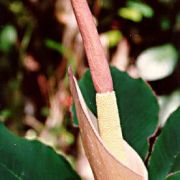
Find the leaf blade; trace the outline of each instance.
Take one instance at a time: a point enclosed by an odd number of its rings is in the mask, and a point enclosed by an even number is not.
[[[148,166],[150,179],[156,180],[163,179],[169,174],[174,172],[175,171],[180,170],[180,163],[176,160],[180,158],[179,148],[180,150],[180,130],[179,132],[180,123],[179,118],[180,120],[180,108],[178,108],[169,118],[157,140],[155,143],[154,150],[152,153]],[[175,163],[177,165],[174,167]]]
[[[0,151],[1,157],[0,162],[1,166],[0,167],[1,177],[4,179],[28,179],[26,180],[35,179],[41,179],[45,180],[52,179],[54,180],[59,179],[80,179],[79,177],[64,158],[64,157],[55,153],[52,148],[48,147],[37,141],[29,141],[14,135],[7,130],[1,122],[0,124]]]

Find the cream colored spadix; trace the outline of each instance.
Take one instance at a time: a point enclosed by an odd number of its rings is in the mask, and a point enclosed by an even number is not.
[[[125,163],[126,159],[124,149],[122,133],[120,124],[120,120],[118,110],[116,99],[116,96],[114,91],[110,92],[104,93],[97,93],[96,96],[97,113],[98,117],[98,122],[99,132],[101,137],[103,141],[106,146],[115,157],[121,161],[124,161]]]

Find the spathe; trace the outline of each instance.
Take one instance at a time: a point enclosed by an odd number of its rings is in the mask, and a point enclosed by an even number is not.
[[[124,163],[117,160],[105,146],[102,141],[98,133],[97,122],[96,118],[87,107],[84,100],[75,78],[72,73],[72,69],[69,69],[70,88],[72,93],[76,108],[77,115],[79,122],[79,126],[82,140],[86,155],[88,159],[95,177],[95,179],[100,180],[147,180],[148,176],[146,168],[143,162],[137,153],[130,147],[126,141],[124,141],[124,144],[127,161],[127,164],[122,164]]]

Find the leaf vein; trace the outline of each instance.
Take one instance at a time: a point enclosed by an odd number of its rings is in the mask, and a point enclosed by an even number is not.
[[[10,169],[5,165],[2,163],[0,163],[0,166],[4,168],[12,175],[17,179],[19,180],[23,180],[21,177],[16,174]]]

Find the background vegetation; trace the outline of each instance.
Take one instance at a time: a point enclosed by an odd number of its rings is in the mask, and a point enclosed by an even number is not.
[[[77,77],[80,78],[88,67],[81,39],[71,7],[70,2],[66,0],[48,0],[44,1],[40,0],[0,0],[0,85],[1,89],[0,98],[0,120],[4,122],[12,131],[21,136],[31,139],[38,139],[60,151],[68,157],[73,165],[77,164],[82,161],[78,137],[79,132],[77,128],[72,126],[71,115],[71,109],[72,99],[69,90],[67,75],[67,67],[71,64]],[[110,63],[121,70],[126,71],[134,78],[141,77],[147,81],[158,97],[160,108],[159,118],[160,120],[159,124],[163,127],[165,121],[171,112],[175,110],[180,103],[180,65],[179,60],[180,38],[180,1],[176,0],[153,0],[149,1],[117,0],[88,0],[89,4],[96,21],[102,42]]]

